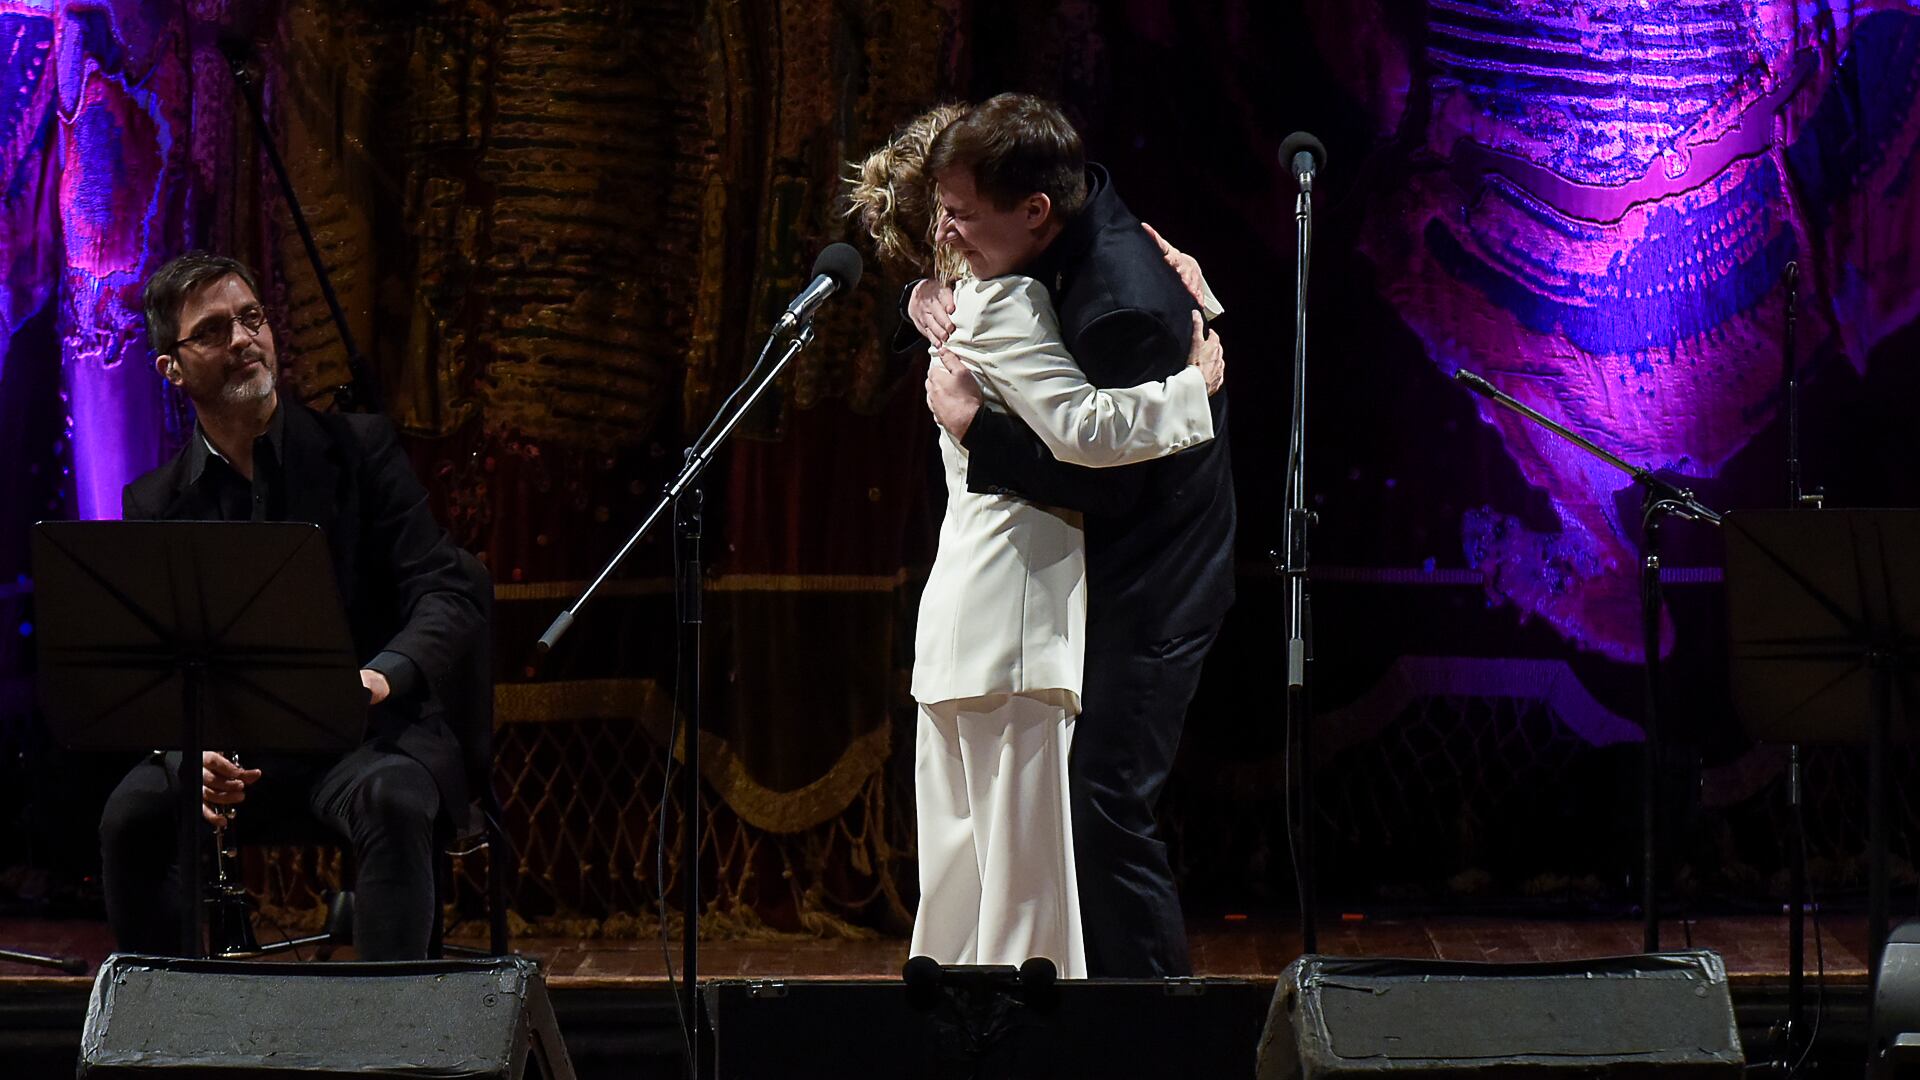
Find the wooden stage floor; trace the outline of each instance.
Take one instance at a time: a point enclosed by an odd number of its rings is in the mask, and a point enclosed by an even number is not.
[[[1320,929],[1320,951],[1337,955],[1410,957],[1495,962],[1566,960],[1640,953],[1642,925],[1629,920],[1487,917],[1449,913],[1342,919]],[[884,979],[897,977],[908,947],[903,939],[825,940],[792,936],[763,940],[702,942],[700,979]],[[659,939],[613,941],[528,937],[515,940],[514,950],[540,960],[554,988],[649,988],[664,984],[666,965]],[[1301,953],[1297,921],[1281,915],[1190,922],[1192,954],[1197,975],[1272,980]],[[1735,984],[1784,981],[1788,970],[1788,932],[1786,918],[1740,915],[1664,921],[1660,941],[1669,950],[1691,946],[1719,951]],[[0,948],[75,955],[88,961],[90,973],[112,948],[105,924],[87,920],[0,919]],[[1822,920],[1820,939],[1828,985],[1862,985],[1865,981],[1866,929],[1863,915],[1826,915]],[[88,979],[0,961],[0,986],[84,981]],[[1808,924],[1807,967],[1810,978],[1816,969],[1813,926]],[[669,944],[676,969],[681,957],[678,937]]]

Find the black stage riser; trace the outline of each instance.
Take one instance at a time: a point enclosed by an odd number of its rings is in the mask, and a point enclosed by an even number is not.
[[[837,982],[716,981],[705,990],[714,1036],[714,1080],[761,1080],[806,1076],[951,1078],[1172,1077],[1247,1077],[1253,1073],[1255,1040],[1270,992],[1249,979],[1058,982],[1053,1000],[1036,1006],[1015,993],[944,988],[929,1008],[916,1008],[901,981]]]

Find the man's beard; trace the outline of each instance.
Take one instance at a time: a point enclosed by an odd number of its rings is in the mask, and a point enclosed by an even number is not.
[[[222,386],[220,396],[223,403],[229,405],[243,405],[256,403],[265,400],[273,394],[276,372],[272,365],[263,361],[258,370],[252,373],[245,380],[237,382],[229,381]]]

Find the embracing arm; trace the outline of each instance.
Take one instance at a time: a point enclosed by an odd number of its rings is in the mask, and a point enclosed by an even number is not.
[[[956,306],[953,289],[949,284],[932,278],[919,278],[903,287],[897,304],[900,322],[890,343],[890,349],[895,355],[915,353],[929,345],[938,346],[943,345],[955,327],[952,318]]]
[[[1138,502],[1148,476],[1143,468],[1095,469],[1060,462],[1035,431],[1010,416],[983,409],[975,416],[962,441],[969,454],[968,489],[982,493],[1013,493],[1041,503],[1102,515],[1124,514]],[[1166,376],[1169,359],[1183,354],[1185,342],[1178,342],[1156,317],[1136,309],[1123,309],[1099,317],[1081,335],[1081,349],[1087,356],[1099,356],[1112,381],[1126,386]]]
[[[1153,459],[1206,441],[1214,437],[1206,370],[1192,362],[1176,375],[1123,389],[1103,389],[1093,386],[1063,345],[1055,314],[1042,286],[1027,278],[1005,278],[979,284],[968,298],[970,332],[950,338],[946,353],[963,361],[998,389],[1010,412],[1032,430],[1059,462],[1092,467],[1109,467]],[[1218,345],[1203,336],[1195,346]],[[1105,368],[1104,357],[1088,353]]]

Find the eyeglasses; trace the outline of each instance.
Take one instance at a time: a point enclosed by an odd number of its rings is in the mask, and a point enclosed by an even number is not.
[[[213,350],[225,346],[231,339],[231,326],[236,322],[246,330],[250,336],[258,336],[267,318],[263,308],[257,305],[249,305],[236,314],[223,318],[208,319],[193,335],[177,340],[174,344],[175,351],[182,345],[192,345],[201,350]]]

